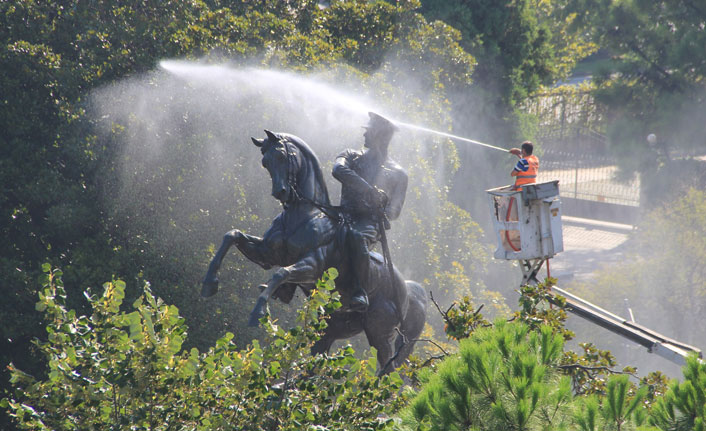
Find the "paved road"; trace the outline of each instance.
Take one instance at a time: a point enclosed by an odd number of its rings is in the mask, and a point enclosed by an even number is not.
[[[623,255],[623,245],[634,228],[630,225],[605,222],[574,217],[562,216],[564,251],[560,253],[550,260],[550,274],[557,279],[559,286],[565,285],[568,281],[585,281],[591,278],[593,272],[605,264],[619,262]]]

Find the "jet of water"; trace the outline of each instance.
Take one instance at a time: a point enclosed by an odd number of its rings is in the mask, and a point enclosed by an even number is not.
[[[363,115],[370,111],[380,112],[384,114],[384,110],[376,106],[370,101],[344,92],[310,77],[303,77],[287,72],[268,69],[249,68],[245,69],[236,69],[223,65],[208,65],[191,62],[174,60],[164,60],[159,63],[161,68],[175,75],[194,82],[208,85],[208,83],[228,83],[235,84],[241,92],[246,88],[268,88],[277,92],[279,96],[291,100],[296,100],[300,105],[335,106],[340,109],[359,115]],[[508,152],[505,149],[467,138],[400,121],[386,115],[393,123],[406,128],[444,136],[452,139],[501,151]]]
[[[435,130],[412,124],[396,121],[393,120],[397,125],[412,129],[418,130],[447,137],[452,139],[486,147],[489,148],[505,152],[508,152],[508,150],[503,148],[484,143],[467,138],[462,137],[444,132],[439,131]]]

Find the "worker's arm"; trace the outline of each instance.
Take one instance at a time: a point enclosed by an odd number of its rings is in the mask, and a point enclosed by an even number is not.
[[[522,158],[517,162],[517,163],[513,169],[510,174],[513,178],[514,177],[523,172],[526,172],[529,168],[529,164],[527,160]]]

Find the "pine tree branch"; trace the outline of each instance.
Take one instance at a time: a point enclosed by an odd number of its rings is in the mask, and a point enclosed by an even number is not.
[[[590,366],[586,366],[579,364],[567,364],[565,365],[558,365],[557,368],[567,370],[577,369],[588,372],[595,371],[606,371],[611,374],[624,374],[632,376],[638,378],[634,373],[614,370],[606,366],[598,366],[594,367]]]

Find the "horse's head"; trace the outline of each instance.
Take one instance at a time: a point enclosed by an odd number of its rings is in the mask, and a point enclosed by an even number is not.
[[[266,168],[270,175],[272,182],[272,196],[284,204],[289,202],[295,198],[295,191],[297,176],[297,171],[300,165],[301,160],[301,155],[295,145],[288,143],[286,138],[277,135],[265,129],[267,137],[264,139],[251,138],[254,144],[260,148],[263,155],[262,160],[262,165]]]

